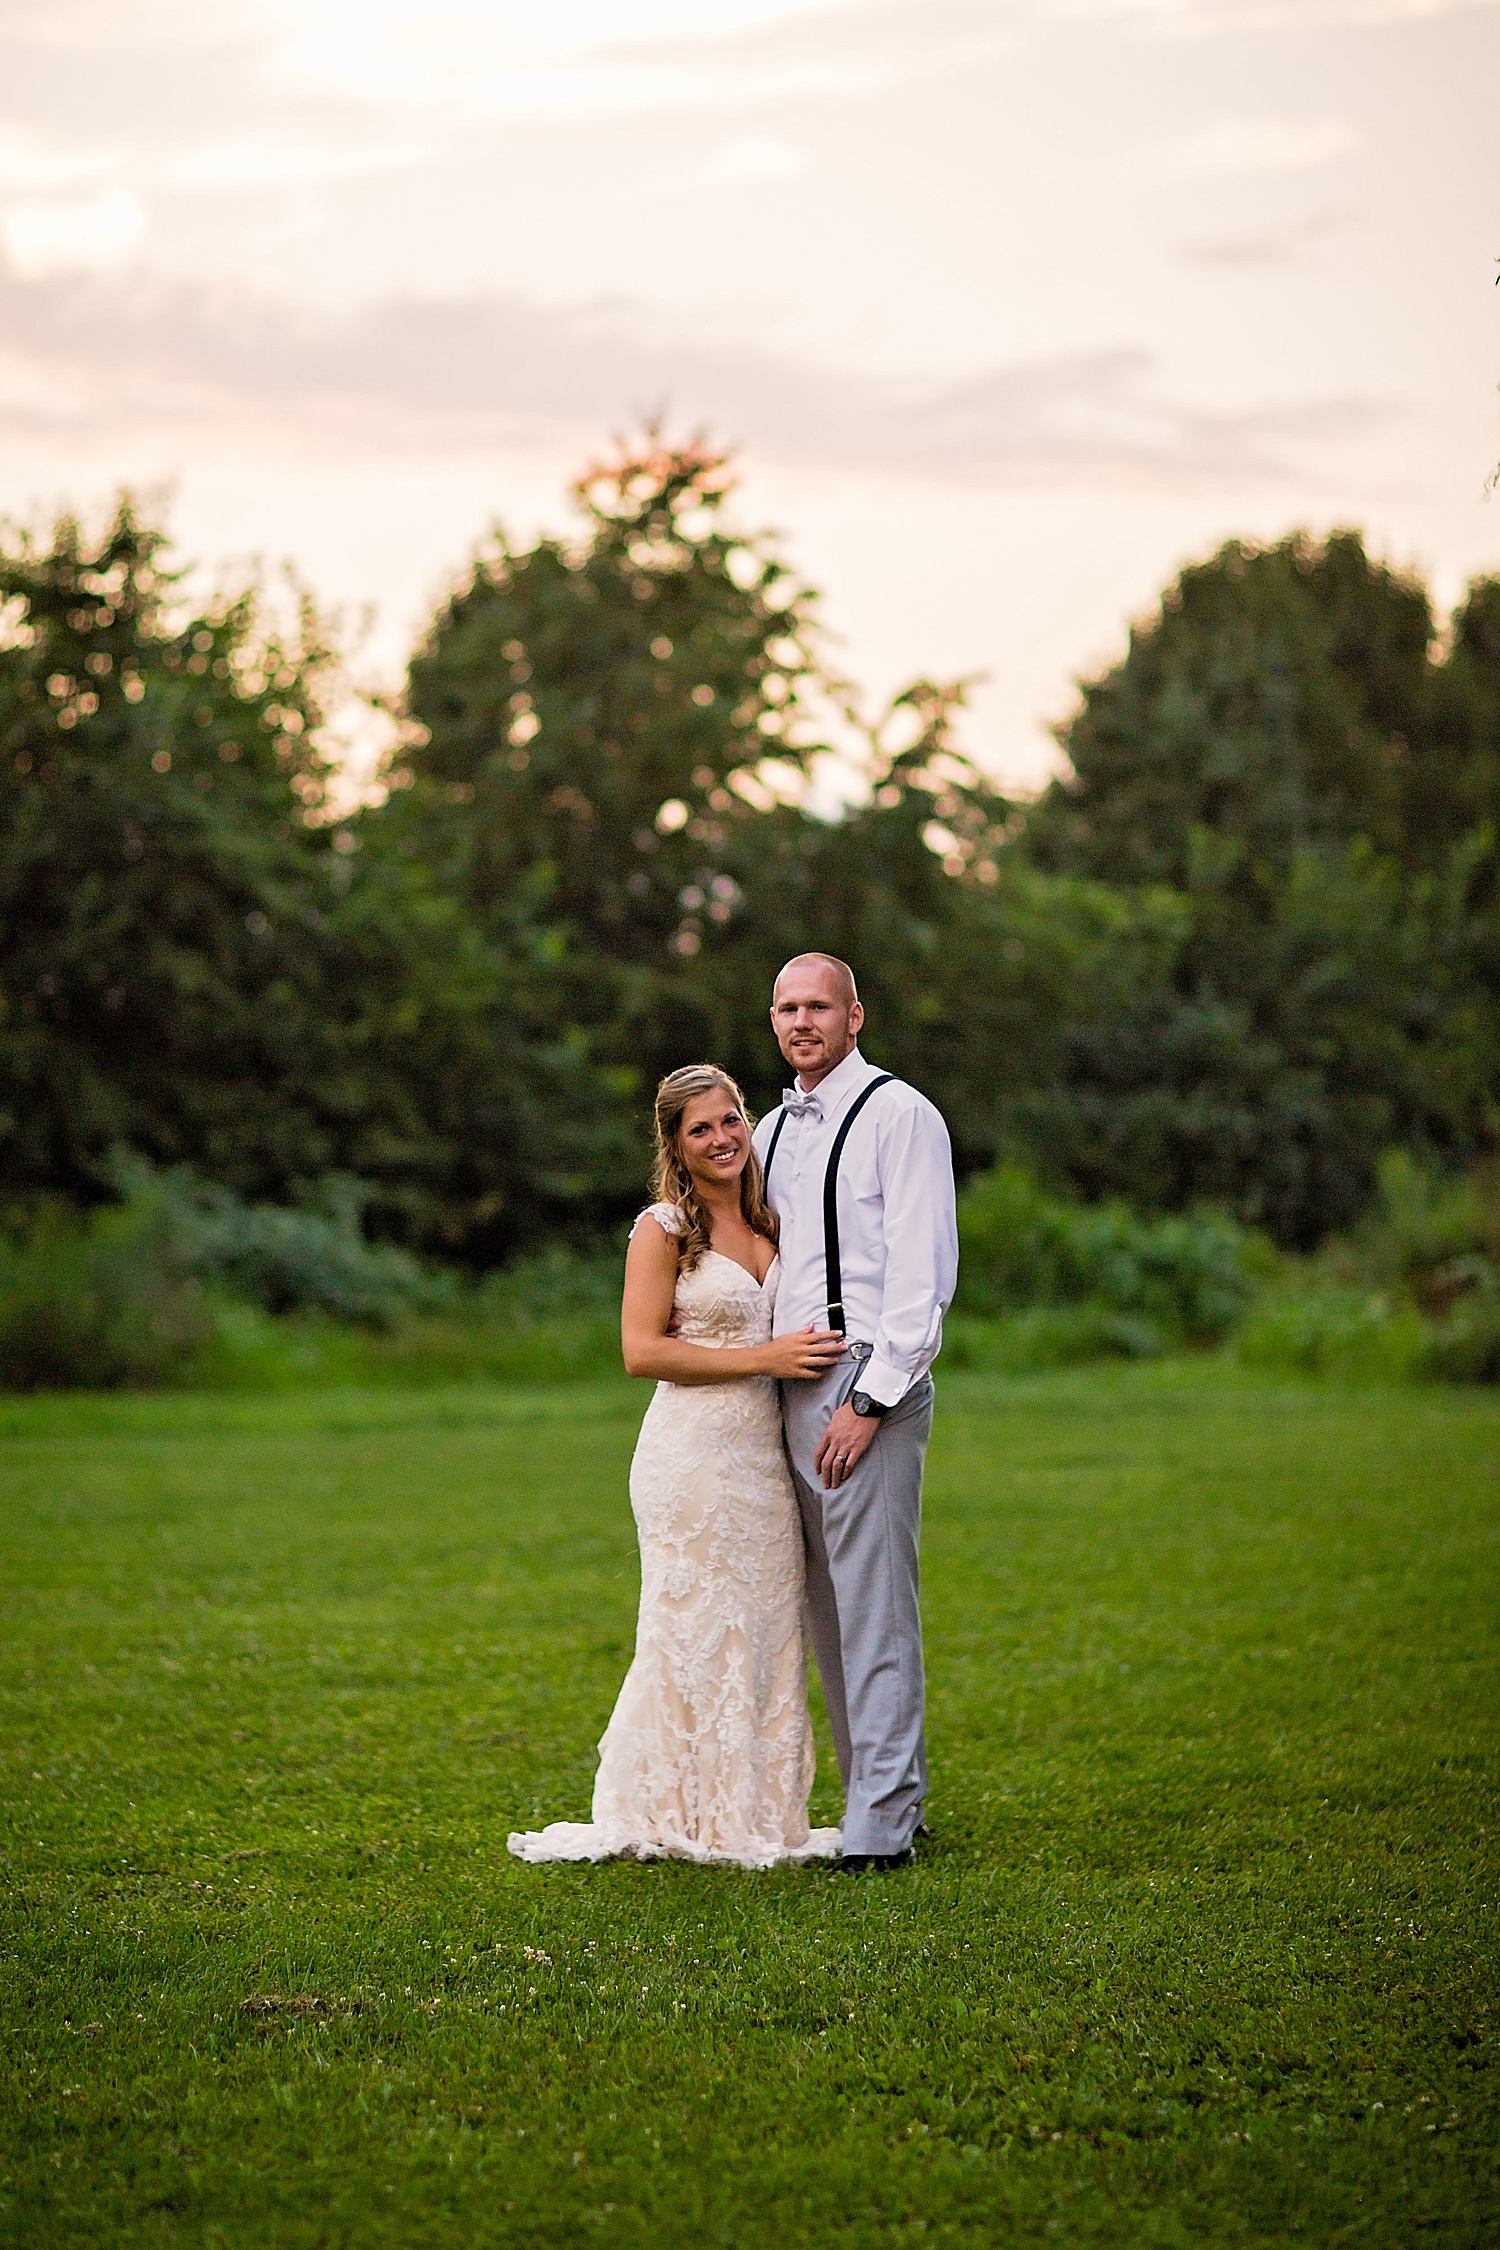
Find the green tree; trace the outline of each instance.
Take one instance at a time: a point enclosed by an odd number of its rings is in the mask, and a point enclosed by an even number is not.
[[[1183,575],[1117,667],[1088,685],[1065,737],[1075,770],[1026,818],[958,750],[963,684],[915,683],[868,729],[821,660],[815,602],[767,537],[736,528],[726,456],[652,435],[579,481],[580,535],[518,551],[497,537],[416,651],[384,802],[336,819],[318,736],[332,653],[309,608],[279,637],[248,595],[192,605],[128,504],[97,540],[64,522],[48,543],[12,537],[0,564],[0,1189],[97,1198],[116,1145],[271,1199],[335,1169],[367,1180],[380,1231],[484,1264],[560,1232],[584,1237],[626,1214],[642,1192],[649,1088],[660,1071],[711,1054],[768,1104],[785,1077],[765,1020],[771,977],[789,953],[818,946],[855,962],[869,1011],[868,1052],[926,1088],[948,1117],[962,1171],[1017,1155],[1072,1190],[1174,1208],[1211,1199],[1297,1243],[1359,1215],[1387,1144],[1459,1156],[1493,1135],[1500,1082],[1495,836],[1500,745],[1500,584],[1474,586],[1439,657],[1423,589],[1369,561],[1353,534],[1224,551]],[[863,786],[837,819],[814,818],[799,801],[832,737],[861,748]]]
[[[250,1190],[324,1167],[332,1148],[327,1119],[339,1100],[317,1086],[330,1060],[325,1032],[323,934],[339,893],[332,831],[322,824],[329,770],[315,743],[327,649],[308,605],[286,633],[265,628],[249,595],[194,609],[162,562],[163,539],[124,501],[100,538],[64,519],[48,545],[15,534],[0,549],[0,1169],[9,1192],[97,1193],[99,1156],[114,1142],[127,1142],[166,1162],[189,1159]]]
[[[868,1016],[862,1043],[872,1058],[918,1083],[943,1109],[962,1171],[989,1164],[998,1146],[1029,1145],[1028,1105],[1064,1066],[1064,1029],[1151,970],[1150,910],[1086,881],[1038,873],[1012,847],[1020,816],[953,745],[963,688],[920,681],[897,698],[870,740],[869,794],[831,822],[781,810],[745,824],[735,836],[730,863],[747,899],[746,912],[706,937],[690,973],[712,1026],[710,1052],[725,1055],[761,1103],[777,1100],[786,1072],[768,1034],[766,1013],[774,972],[790,954],[803,949],[829,950],[855,963]]]
[[[1435,863],[1465,837],[1479,830],[1492,839],[1500,834],[1500,576],[1473,580],[1453,617],[1446,658],[1439,670],[1436,718],[1430,747],[1416,760],[1408,819],[1427,862]],[[1487,862],[1493,884],[1496,862],[1492,852]]]
[[[1316,543],[1300,535],[1259,551],[1234,543],[1182,574],[1116,666],[1084,685],[1078,710],[1060,734],[1072,768],[1035,809],[1024,847],[1040,867],[1170,888],[1181,901],[1182,935],[1169,974],[1138,1017],[1076,1028],[1076,1071],[1049,1138],[1080,1185],[1174,1205],[1215,1196],[1288,1242],[1307,1243],[1358,1216],[1373,1195],[1379,1150],[1393,1142],[1464,1156],[1489,1132],[1497,1087],[1493,826],[1481,825],[1494,796],[1486,734],[1496,682],[1486,589],[1472,590],[1446,663],[1435,660],[1432,609],[1422,586],[1371,561],[1353,532]]]
[[[1125,659],[1084,685],[1078,710],[1058,731],[1070,770],[1039,805],[1028,840],[1036,857],[1114,882],[1186,882],[1197,831],[1240,840],[1247,866],[1284,866],[1303,847],[1367,837],[1381,850],[1403,857],[1412,744],[1426,745],[1433,711],[1432,613],[1421,585],[1369,559],[1356,532],[1338,532],[1320,544],[1299,533],[1265,549],[1230,541],[1207,562],[1186,567],[1166,592],[1156,615],[1133,629]]]
[[[733,482],[726,457],[698,444],[670,447],[654,435],[578,481],[582,534],[517,551],[500,534],[438,617],[413,660],[388,804],[362,822],[369,858],[426,866],[514,970],[513,990],[529,1051],[571,1065],[592,1090],[593,1125],[568,1134],[563,1104],[543,1207],[555,1219],[559,1202],[618,1210],[637,1198],[646,1163],[643,1092],[663,1070],[698,1053],[735,1049],[705,957],[733,943],[785,889],[785,862],[815,825],[776,806],[759,769],[773,755],[789,788],[804,784],[821,735],[815,720],[827,687],[817,667],[814,601],[782,564],[769,537],[740,534],[725,513]]]
[[[618,1209],[637,1198],[645,1166],[643,1095],[660,1072],[709,1053],[737,1072],[758,1101],[775,1099],[784,1074],[766,1025],[771,979],[786,956],[807,946],[843,952],[859,965],[870,1011],[870,1052],[918,1077],[948,1105],[966,1163],[989,1161],[1000,1094],[1024,1076],[1041,1006],[1019,992],[997,906],[1000,862],[1016,816],[950,742],[962,690],[920,683],[903,693],[866,741],[869,799],[832,821],[784,800],[806,786],[830,719],[855,727],[845,690],[822,666],[814,599],[780,561],[773,538],[734,526],[728,459],[702,445],[670,446],[653,437],[578,482],[584,532],[576,542],[547,538],[521,553],[500,538],[441,613],[414,661],[390,806],[367,821],[374,847],[435,866],[492,939],[556,971],[552,1001],[614,1093],[618,1123],[579,1185]],[[978,986],[1006,1031],[992,1047],[965,1016]],[[1027,877],[1026,927],[1035,935],[1037,878]]]
[[[97,539],[66,519],[45,543],[14,535],[0,555],[0,1187],[11,1200],[49,1193],[87,1202],[110,1191],[110,1151],[128,1146],[161,1165],[185,1164],[249,1197],[284,1198],[333,1169],[367,1179],[379,1228],[428,1247],[508,1246],[575,1201],[597,1151],[599,1095],[522,944],[499,943],[417,858],[362,850],[359,820],[332,818],[329,765],[317,742],[334,654],[309,603],[279,631],[248,593],[193,605],[164,559],[165,538],[124,501]]]
[[[805,785],[834,715],[847,742],[856,724],[845,690],[822,667],[814,599],[780,563],[773,539],[736,528],[727,458],[703,446],[673,447],[653,438],[579,481],[583,533],[518,552],[500,537],[436,620],[414,661],[389,805],[366,817],[367,856],[427,865],[508,959],[527,965],[515,986],[538,1054],[560,1031],[601,1090],[567,1172],[576,1209],[617,1215],[638,1201],[646,1165],[646,1093],[659,1073],[706,1054],[723,1061],[762,1106],[777,1099],[785,1074],[766,1022],[772,977],[791,952],[827,948],[856,963],[868,1009],[867,1051],[920,1084],[942,1105],[966,1171],[1052,1127],[1073,1061],[1070,1034],[1158,984],[1180,920],[1172,905],[1030,866],[1013,848],[1020,815],[954,747],[963,686],[917,682],[861,732],[867,789],[837,820],[816,818],[786,796]],[[554,1225],[563,1206],[549,1193],[538,1204]]]
[[[390,779],[409,790],[408,814],[428,855],[448,853],[480,915],[506,917],[524,890],[537,917],[572,937],[605,932],[620,963],[655,964],[664,942],[689,959],[705,923],[730,919],[738,902],[711,890],[700,913],[683,910],[681,890],[766,795],[753,772],[774,751],[802,776],[819,736],[809,722],[808,689],[815,686],[813,597],[788,574],[768,539],[737,534],[722,513],[732,486],[726,457],[696,444],[673,448],[654,441],[582,476],[574,490],[585,521],[577,542],[548,538],[519,553],[500,535],[443,610],[410,667],[408,749]]]

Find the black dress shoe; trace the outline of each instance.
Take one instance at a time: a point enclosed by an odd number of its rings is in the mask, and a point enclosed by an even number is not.
[[[889,1872],[911,1864],[914,1858],[913,1848],[909,1846],[900,1852],[888,1854],[844,1854],[837,1863],[836,1872],[848,1875],[859,1875],[870,1871]]]

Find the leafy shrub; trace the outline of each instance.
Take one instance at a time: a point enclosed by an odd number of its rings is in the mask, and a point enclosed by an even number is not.
[[[1344,1253],[1360,1270],[1408,1293],[1426,1312],[1441,1316],[1471,1294],[1480,1298],[1500,1292],[1500,1172],[1492,1165],[1480,1165],[1466,1176],[1447,1175],[1418,1163],[1406,1150],[1394,1149],[1383,1155],[1378,1168],[1379,1194],[1371,1215],[1350,1240]]]
[[[617,1340],[624,1266],[618,1254],[602,1253],[589,1258],[560,1247],[519,1260],[487,1276],[475,1292],[471,1303],[481,1319],[521,1330],[564,1321],[605,1322]]]
[[[32,1214],[0,1243],[0,1385],[13,1389],[117,1387],[158,1383],[185,1369],[210,1330],[204,1302],[174,1256],[169,1218],[160,1202],[141,1199],[122,1207],[102,1208],[85,1217],[54,1205]]]
[[[362,1183],[339,1174],[322,1181],[300,1208],[247,1204],[227,1189],[180,1170],[157,1173],[137,1158],[116,1158],[113,1175],[130,1200],[161,1205],[174,1257],[182,1270],[218,1292],[273,1313],[318,1309],[349,1321],[378,1327],[451,1301],[457,1286],[449,1275],[431,1271],[399,1247],[369,1243],[362,1230],[362,1214],[370,1193]]]
[[[275,1316],[258,1304],[221,1298],[211,1303],[212,1334],[194,1361],[191,1379],[209,1388],[259,1391],[343,1384],[438,1384],[472,1381],[550,1383],[602,1376],[620,1369],[619,1322],[620,1260],[613,1256],[589,1258],[559,1248],[492,1274],[478,1285],[462,1286],[445,1276],[428,1277],[438,1295],[437,1310],[414,1310],[385,1323],[351,1323],[315,1306]]]
[[[1250,1363],[1387,1380],[1421,1377],[1470,1382],[1500,1382],[1500,1180],[1484,1166],[1465,1178],[1441,1174],[1399,1150],[1388,1152],[1380,1162],[1378,1203],[1360,1228],[1304,1263],[1286,1265],[1279,1283],[1265,1294],[1238,1339],[1239,1355]]]
[[[1401,1382],[1430,1372],[1429,1334],[1417,1310],[1382,1293],[1341,1284],[1313,1273],[1292,1273],[1282,1286],[1266,1291],[1237,1336],[1235,1352],[1244,1364],[1290,1372],[1333,1375],[1346,1379]]]
[[[1167,1341],[1160,1328],[1148,1320],[1091,1306],[1043,1306],[989,1320],[956,1315],[944,1324],[943,1367],[1009,1373],[1028,1373],[1083,1364],[1105,1358],[1141,1360],[1159,1357]]]
[[[1176,1217],[1140,1217],[1119,1203],[1084,1207],[1053,1198],[1023,1169],[1006,1163],[968,1185],[959,1200],[961,1263],[958,1310],[1001,1316],[1034,1307],[1083,1307],[1135,1323],[1134,1335],[1157,1334],[1157,1350],[1165,1341],[1215,1342],[1227,1335],[1244,1312],[1253,1289],[1246,1233],[1231,1219],[1208,1211]]]
[[[1500,1383],[1500,1288],[1493,1279],[1486,1279],[1480,1287],[1468,1289],[1442,1319],[1429,1323],[1428,1364],[1432,1374],[1451,1381]]]
[[[413,1317],[387,1329],[352,1325],[315,1312],[273,1317],[252,1306],[223,1301],[212,1306],[213,1334],[193,1362],[189,1375],[194,1384],[208,1389],[258,1392],[344,1385],[430,1386],[474,1382],[553,1384],[620,1373],[619,1323],[567,1320],[516,1327],[476,1318],[474,1298],[467,1298],[454,1311]]]
[[[127,1155],[112,1166],[123,1201],[85,1216],[51,1205],[18,1221],[0,1245],[0,1384],[11,1388],[116,1386],[173,1380],[267,1383],[313,1379],[362,1379],[359,1358],[328,1324],[322,1337],[297,1333],[265,1316],[303,1313],[372,1330],[387,1329],[456,1302],[459,1286],[450,1275],[431,1272],[402,1250],[367,1242],[359,1225],[365,1192],[358,1182],[333,1178],[301,1209],[254,1206],[185,1172],[160,1172]]]

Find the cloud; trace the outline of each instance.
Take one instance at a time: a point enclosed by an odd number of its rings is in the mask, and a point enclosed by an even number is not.
[[[1457,14],[1497,10],[1500,0],[1033,0],[1037,11],[1056,19],[1113,20],[1134,22],[1172,34],[1201,37],[1213,34],[1343,25],[1356,27],[1431,20]]]
[[[81,140],[72,142],[29,124],[0,123],[0,189],[43,192],[74,187],[107,177],[118,168],[118,154],[114,150]]]
[[[955,487],[1097,487],[1171,491],[1270,483],[1295,472],[1298,447],[1322,448],[1377,412],[1368,402],[1334,401],[1234,412],[1188,406],[1161,395],[1150,355],[1129,350],[1075,354],[1003,367],[964,383],[893,383],[667,330],[637,307],[556,308],[498,295],[442,304],[395,298],[335,317],[231,292],[156,291],[79,277],[0,284],[0,323],[9,345],[0,367],[0,437],[52,447],[115,444],[147,434],[181,454],[246,443],[323,453],[443,456],[562,441],[579,448],[661,406],[678,428],[702,425],[773,460],[815,468],[910,477]]]
[[[249,103],[271,112],[316,109],[384,134],[403,118],[442,116],[451,121],[574,121],[709,106],[738,106],[797,93],[842,95],[888,82],[886,19],[903,19],[902,46],[920,37],[909,0],[706,0],[449,0],[261,0],[132,0],[128,9],[99,0],[0,0],[0,33],[15,84],[29,76],[32,98],[66,122],[78,84],[91,88],[112,72],[129,74],[150,104],[160,83],[214,89],[236,110]],[[928,0],[935,18],[957,6],[973,17],[989,13],[989,0]],[[874,25],[879,53],[866,53]]]
[[[24,43],[58,53],[95,57],[102,53],[153,51],[171,54],[235,44],[262,31],[271,12],[266,0],[219,0],[208,10],[197,0],[133,0],[127,9],[114,0],[73,0],[65,7],[52,0],[0,0],[0,38],[9,47]]]
[[[277,67],[288,75],[333,91],[400,103],[469,104],[475,97],[508,106],[519,89],[539,84],[551,72],[567,73],[594,60],[619,63],[635,49],[677,40],[704,47],[805,16],[831,14],[839,0],[629,0],[551,0],[544,9],[531,0],[452,0],[439,12],[425,0],[295,0],[280,11]]]
[[[1359,142],[1351,128],[1339,120],[1297,121],[1276,118],[1231,116],[1212,121],[1160,151],[1150,162],[1150,171],[1170,179],[1205,179],[1298,170],[1326,163],[1353,150]]]
[[[698,175],[705,185],[730,187],[778,184],[802,174],[808,164],[804,152],[783,141],[755,134],[739,134],[725,141],[709,158]]]
[[[1204,239],[1184,244],[1179,254],[1192,263],[1227,269],[1258,269],[1281,268],[1297,263],[1316,244],[1341,231],[1349,215],[1332,209],[1310,214],[1295,224],[1232,237]]]
[[[333,146],[328,139],[284,128],[225,134],[190,146],[160,162],[155,175],[162,186],[174,189],[236,189],[317,184],[355,179],[419,166],[433,155],[431,142],[413,139],[370,141],[361,146]]]
[[[147,232],[147,212],[138,197],[117,185],[85,196],[22,201],[10,204],[0,216],[0,239],[17,274],[29,279],[56,273],[102,271],[118,265],[137,249]]]
[[[436,10],[421,0],[222,0],[209,11],[182,0],[134,0],[127,11],[92,0],[0,0],[0,46],[8,65],[0,105],[0,186],[35,195],[86,185],[113,186],[141,196],[338,184],[407,169],[438,179],[461,150],[478,160],[498,123],[559,128],[652,114],[709,120],[795,100],[843,102],[949,68],[967,52],[994,44],[998,17],[990,0],[927,0],[924,14],[906,0],[562,0],[543,10],[531,0],[456,0]],[[731,136],[707,184],[751,185],[790,175],[797,152],[749,129]]]

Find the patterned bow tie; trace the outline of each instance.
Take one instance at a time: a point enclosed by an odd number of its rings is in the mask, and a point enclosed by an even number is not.
[[[785,1110],[795,1119],[810,1118],[817,1122],[822,1122],[823,1112],[821,1101],[815,1092],[805,1093],[794,1087],[784,1090],[782,1100]]]

